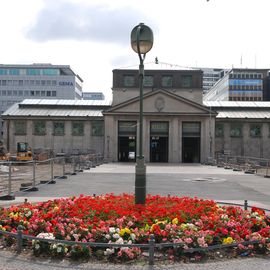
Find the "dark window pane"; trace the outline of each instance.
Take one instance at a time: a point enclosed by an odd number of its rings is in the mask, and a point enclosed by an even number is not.
[[[135,85],[135,79],[133,75],[125,75],[124,78],[124,86],[129,87],[131,87]]]
[[[185,88],[189,88],[192,87],[192,75],[184,75],[182,76],[181,77],[181,87]]]
[[[104,134],[104,122],[102,121],[93,121],[92,124],[92,136],[103,136]]]
[[[72,125],[72,135],[77,136],[83,136],[84,134],[84,123],[82,122],[73,122]]]

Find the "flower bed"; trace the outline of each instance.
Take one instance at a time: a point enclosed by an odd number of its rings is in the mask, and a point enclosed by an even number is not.
[[[150,235],[154,234],[156,243],[179,243],[178,247],[166,247],[161,250],[165,257],[171,259],[185,258],[184,251],[190,248],[205,247],[220,244],[226,245],[234,243],[240,244],[233,250],[235,254],[251,254],[255,252],[266,253],[270,247],[266,242],[270,235],[270,218],[263,211],[256,208],[246,211],[238,207],[226,206],[220,206],[211,200],[204,200],[196,198],[182,197],[147,196],[146,205],[134,205],[134,195],[125,194],[119,195],[109,194],[95,197],[87,196],[74,197],[66,199],[60,199],[34,204],[26,203],[19,206],[14,206],[0,209],[0,230],[16,232],[18,225],[24,225],[23,233],[49,239],[57,239],[82,242],[115,243],[120,244],[137,244],[148,243]],[[25,244],[32,248],[35,255],[45,254],[56,257],[68,256],[74,258],[88,258],[92,256],[98,258],[113,258],[121,260],[131,260],[139,257],[142,252],[138,247],[106,248],[92,248],[78,245],[68,246],[63,244],[49,243],[35,240]],[[247,240],[260,240],[259,244],[244,246],[240,243]],[[2,241],[11,242],[7,237],[2,237]],[[201,258],[201,253],[196,253],[197,258]]]

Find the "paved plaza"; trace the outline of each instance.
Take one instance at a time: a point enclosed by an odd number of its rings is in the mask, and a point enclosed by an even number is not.
[[[147,164],[147,193],[151,194],[188,196],[227,202],[243,203],[245,199],[248,200],[249,204],[270,209],[270,178],[265,178],[262,176],[218,168],[214,166],[174,164]],[[55,184],[50,184],[39,186],[39,191],[35,192],[21,192],[17,194],[15,201],[0,201],[0,206],[7,206],[12,203],[21,203],[26,197],[30,202],[34,202],[61,197],[66,197],[83,194],[88,195],[110,193],[120,194],[121,193],[134,193],[135,171],[134,163],[109,163],[81,172],[76,175],[71,175],[66,179],[58,179]],[[0,269],[10,270],[29,269],[37,269],[41,270],[54,269],[94,269],[98,270],[107,269],[173,269],[199,270],[238,269],[244,270],[259,269],[270,269],[270,258],[241,258],[201,264],[195,264],[157,265],[153,267],[136,265],[134,266],[102,264],[72,264],[67,261],[56,262],[48,260],[28,259],[22,255],[17,255],[4,251],[0,251]]]
[[[213,199],[218,201],[242,203],[246,199],[250,204],[270,209],[270,178],[265,178],[262,176],[218,168],[214,166],[197,165],[169,164],[152,164],[147,164],[147,193],[152,194],[186,196],[197,197],[207,199]],[[111,163],[101,165],[79,173],[76,175],[71,175],[66,179],[58,179],[55,184],[40,185],[38,192],[17,192],[15,201],[0,201],[0,205],[6,205],[13,203],[21,202],[26,198],[31,202],[53,198],[75,196],[82,194],[87,195],[111,193],[119,194],[124,193],[134,193],[135,175],[135,167],[134,163]]]

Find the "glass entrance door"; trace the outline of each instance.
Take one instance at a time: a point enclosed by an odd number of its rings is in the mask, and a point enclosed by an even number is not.
[[[168,137],[164,137],[154,136],[150,138],[150,162],[168,162]]]
[[[200,161],[200,149],[201,143],[200,145],[201,137],[201,127],[199,122],[183,122],[182,129],[182,162],[185,163],[199,163]]]
[[[167,122],[151,122],[150,125],[150,162],[168,162],[168,143],[169,123]]]
[[[135,162],[136,160],[136,129],[137,123],[134,121],[119,121],[118,124],[118,161],[124,162],[128,162],[130,161]]]

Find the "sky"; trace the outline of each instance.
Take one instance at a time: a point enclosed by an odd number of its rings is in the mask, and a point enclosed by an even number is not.
[[[270,57],[269,20],[270,0],[169,0],[165,1],[147,0],[22,0],[0,0],[0,64],[18,64],[49,63],[59,65],[69,65],[84,80],[83,91],[94,91],[103,92],[107,98],[111,98],[112,76],[112,70],[130,66],[138,67],[139,63],[138,55],[130,48],[130,34],[132,29],[141,22],[146,24],[153,30],[154,38],[154,44],[152,49],[146,56],[145,63],[154,62],[156,56],[160,62],[186,67],[201,67],[224,68],[240,67],[247,68],[270,68]]]

